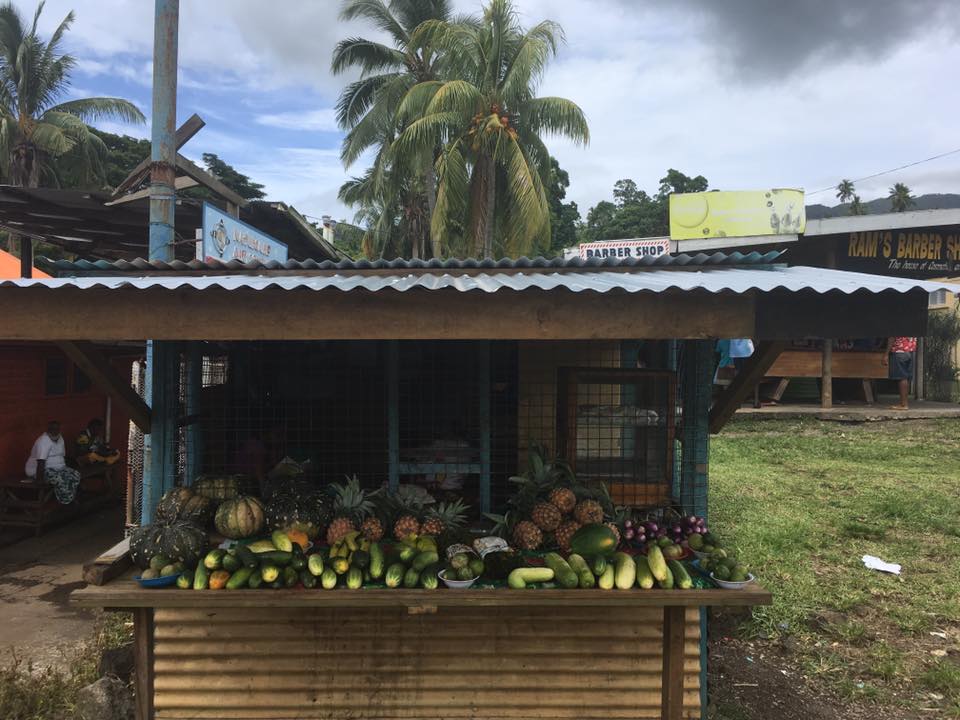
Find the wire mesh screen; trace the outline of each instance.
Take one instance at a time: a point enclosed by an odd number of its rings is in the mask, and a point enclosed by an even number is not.
[[[125,522],[128,527],[140,524],[141,515],[143,480],[143,457],[144,435],[141,429],[131,421],[128,428],[127,474],[124,494],[125,516]],[[133,362],[131,368],[131,385],[142,399],[145,395],[145,362],[139,360]]]

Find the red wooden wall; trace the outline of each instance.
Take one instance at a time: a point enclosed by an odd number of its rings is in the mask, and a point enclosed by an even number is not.
[[[74,392],[73,364],[55,345],[0,343],[0,477],[22,476],[25,462],[36,438],[44,431],[49,420],[60,420],[68,454],[72,452],[72,446],[76,436],[93,417],[106,418],[107,396],[95,386],[81,392]],[[67,385],[65,394],[53,396],[45,395],[46,360],[51,357],[63,358],[67,367]],[[125,459],[128,439],[129,417],[115,400],[112,404],[109,444],[121,450]],[[112,357],[111,362],[122,378],[129,378],[132,362],[137,358],[133,356]]]

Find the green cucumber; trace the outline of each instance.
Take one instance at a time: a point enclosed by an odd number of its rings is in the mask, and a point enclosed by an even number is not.
[[[439,562],[439,557],[437,552],[433,551],[425,551],[418,554],[414,559],[410,567],[418,572],[422,571],[429,565],[434,564]]]
[[[600,589],[608,590],[613,589],[615,582],[615,570],[614,565],[608,563],[599,578],[597,584]]]
[[[204,562],[200,562],[198,565],[194,574],[193,587],[194,590],[204,590],[208,588],[209,582],[209,572],[206,567]]]
[[[328,590],[334,589],[337,585],[338,577],[334,570],[329,567],[324,569],[320,577],[320,581],[323,589]]]
[[[658,586],[663,589],[673,589],[675,585],[675,581],[671,570],[668,565],[666,568],[666,578],[662,581],[658,581]]]
[[[193,571],[186,570],[177,578],[176,585],[179,589],[190,589],[193,584]]]
[[[551,552],[544,555],[544,560],[547,566],[554,572],[557,582],[563,587],[569,589],[576,588],[579,584],[579,578],[577,574],[566,561],[557,553]]]
[[[257,557],[246,545],[239,545],[236,550],[236,554],[237,556],[245,567],[257,568],[259,564]]]
[[[668,566],[673,576],[675,587],[683,589],[689,589],[693,587],[692,579],[680,562],[676,560],[668,560]]]
[[[308,570],[304,569],[299,574],[300,581],[303,586],[308,589],[314,589],[317,585],[317,577]]]
[[[439,584],[438,572],[439,566],[438,562],[433,564],[429,565],[421,571],[419,578],[420,586],[425,589],[433,590],[438,588]]]
[[[370,577],[374,580],[378,580],[382,578],[385,571],[385,558],[383,550],[378,542],[371,543],[369,552],[370,556],[370,563],[369,568]]]
[[[231,590],[240,589],[246,587],[250,577],[254,574],[254,569],[243,566],[233,573],[225,585],[226,589]]]
[[[654,585],[654,578],[650,569],[649,563],[647,558],[643,556],[638,556],[635,558],[636,566],[636,576],[639,587],[643,589],[651,589]]]
[[[655,544],[650,544],[648,548],[647,558],[651,572],[656,580],[661,583],[665,582],[667,578],[668,568],[664,557],[661,548]]]
[[[537,583],[548,582],[554,579],[555,575],[554,570],[548,567],[524,567],[513,569],[507,577],[508,586],[513,589],[523,589],[532,583]]]
[[[636,581],[636,563],[633,557],[624,552],[618,552],[613,555],[613,561],[615,569],[615,588],[622,590],[631,589]]]
[[[592,570],[595,576],[599,577],[603,575],[606,569],[608,563],[606,557],[601,555],[594,558],[592,562]]]
[[[223,559],[227,552],[219,547],[208,552],[203,561],[203,564],[206,569],[211,571],[221,569]]]
[[[257,557],[261,565],[266,564],[281,566],[285,566],[290,565],[292,558],[292,553],[284,551],[271,551],[269,552],[258,553]]]
[[[299,574],[292,566],[288,566],[283,569],[283,578],[285,587],[290,588],[294,587],[299,581]]]
[[[271,541],[276,548],[281,551],[292,552],[293,550],[293,543],[287,535],[281,530],[275,530],[271,535]]]
[[[595,587],[596,581],[595,576],[588,566],[584,558],[577,554],[572,554],[568,556],[567,561],[570,566],[579,577],[579,587],[586,589]]]
[[[359,589],[362,587],[363,579],[363,575],[362,570],[358,567],[352,566],[347,573],[346,578],[346,584],[349,589]]]
[[[420,571],[419,571],[412,567],[405,572],[403,580],[403,584],[405,588],[416,588],[419,581]]]
[[[419,551],[414,547],[407,545],[402,545],[399,551],[398,556],[400,562],[407,563],[411,562],[415,558]]]
[[[387,570],[385,576],[385,583],[388,588],[397,588],[402,584],[405,574],[406,569],[403,563],[398,562],[391,565]]]
[[[247,584],[248,588],[253,589],[257,589],[262,586],[264,582],[261,573],[254,568],[254,572],[250,576]]]
[[[319,553],[309,555],[307,562],[307,570],[316,577],[322,576],[324,569],[324,563],[322,555]]]
[[[235,551],[229,551],[223,556],[221,564],[223,569],[232,574],[237,572],[244,565],[240,558],[236,555]]]
[[[261,566],[260,573],[262,578],[265,583],[272,583],[278,580],[280,576],[280,570],[277,565],[266,563]]]

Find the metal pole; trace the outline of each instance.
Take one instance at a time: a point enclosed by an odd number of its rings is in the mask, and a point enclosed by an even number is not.
[[[174,236],[176,153],[176,104],[179,0],[155,0],[155,26],[153,72],[151,167],[150,175],[149,260],[173,261]]]

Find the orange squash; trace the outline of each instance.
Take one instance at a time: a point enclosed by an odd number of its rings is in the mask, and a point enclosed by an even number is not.
[[[289,530],[285,533],[292,542],[300,546],[305,552],[309,543],[309,538],[305,532],[298,530]]]
[[[224,570],[219,570],[211,573],[209,580],[209,589],[214,590],[224,589],[230,577],[230,573]]]

